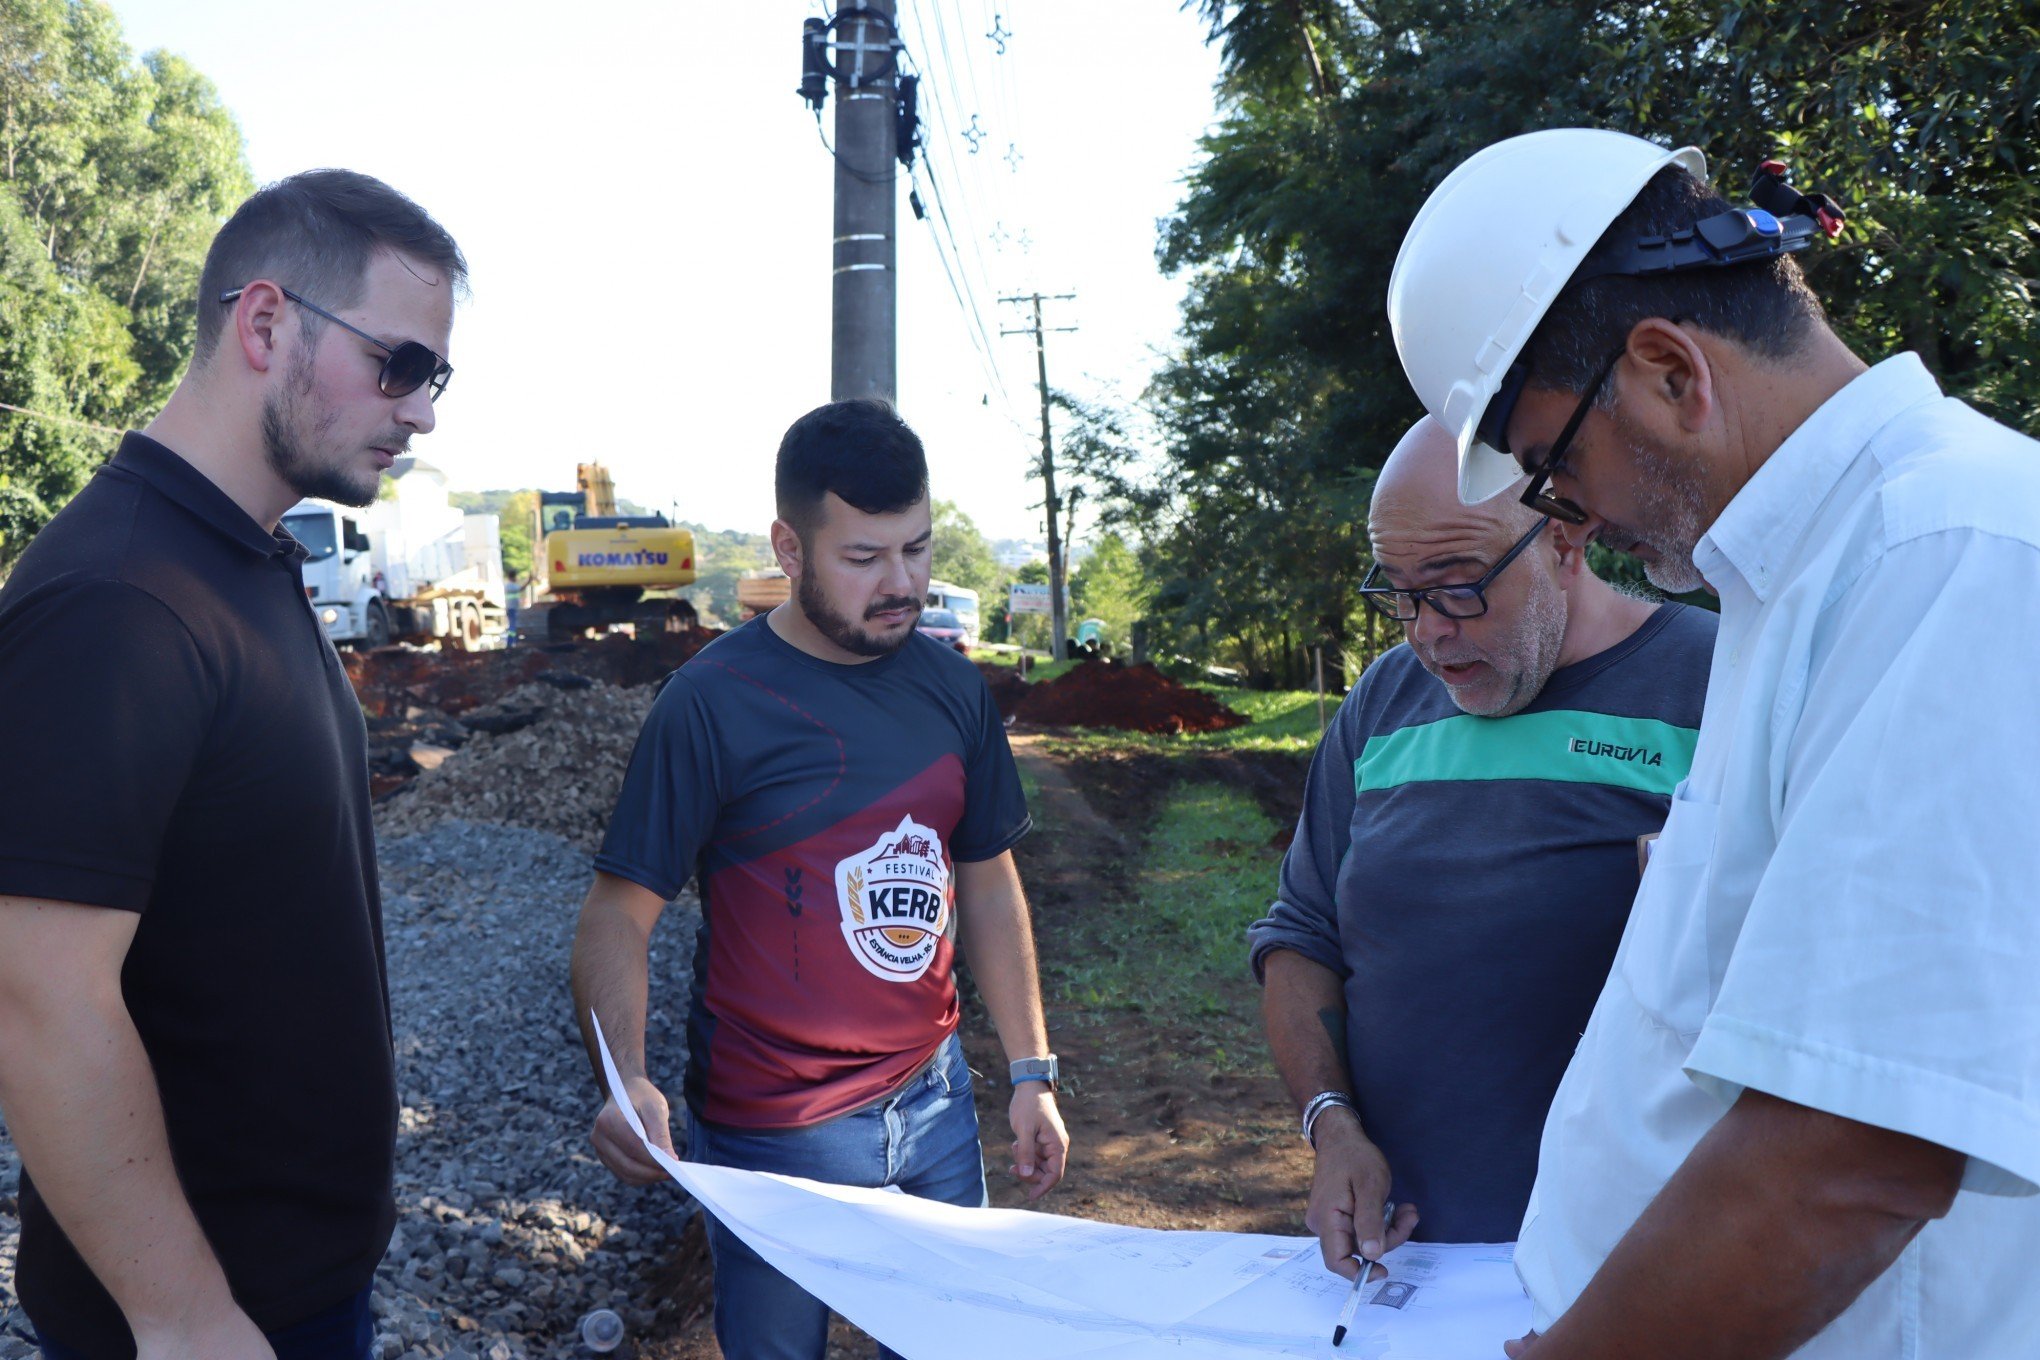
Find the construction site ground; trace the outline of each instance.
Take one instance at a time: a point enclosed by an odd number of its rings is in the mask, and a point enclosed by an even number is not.
[[[1266,893],[1237,902],[1240,930],[1263,910],[1300,803],[1307,753],[1196,748],[1164,752],[1101,732],[1080,748],[1063,733],[1015,728],[1012,743],[1027,780],[1036,827],[1016,851],[1035,916],[1053,1044],[1071,1078],[1062,1106],[1074,1146],[1069,1176],[1037,1209],[1154,1228],[1300,1233],[1312,1161],[1296,1133],[1295,1114],[1259,1043],[1259,991],[1246,970],[1243,946],[1234,976],[1210,990],[1203,1014],[1177,1015],[1143,1007],[1133,998],[1086,995],[1087,957],[1114,944],[1106,919],[1139,901],[1157,816],[1174,790],[1209,784],[1247,790],[1279,832],[1233,848],[1246,880],[1266,880]],[[720,1355],[708,1316],[705,1248],[692,1239],[671,1264],[667,1278],[689,1301],[671,1314],[668,1333],[649,1340],[641,1354],[660,1360],[713,1360]],[[1011,1178],[1004,1085],[978,1088],[978,1110],[993,1204],[1019,1208],[1025,1199]],[[975,1072],[999,1074],[1006,1062],[980,1005],[966,1012],[966,1048]],[[873,1341],[839,1318],[832,1329],[831,1358],[873,1356]],[[1196,967],[1164,946],[1150,955],[1156,974]]]
[[[1259,1035],[1258,992],[1246,968],[1241,932],[1265,908],[1298,807],[1315,722],[1303,696],[1254,695],[1186,686],[1150,668],[1088,660],[1022,683],[1010,666],[981,666],[1011,733],[1036,825],[1015,851],[1033,908],[1053,1046],[1064,1062],[1073,1153],[1067,1178],[1039,1209],[1148,1227],[1298,1233],[1311,1164]],[[714,631],[698,630],[637,641],[624,636],[465,655],[392,648],[348,657],[370,729],[379,832],[385,839],[431,835],[436,825],[502,825],[557,837],[587,853],[596,848],[656,682],[714,640]],[[710,1311],[711,1267],[698,1220],[645,1257],[628,1349],[647,1360],[707,1360],[718,1355]],[[992,1202],[1017,1207],[1024,1198],[1008,1173],[1007,1086],[993,1079],[977,1089]],[[1002,1075],[1005,1058],[965,973],[966,1046],[974,1071]],[[832,1356],[870,1356],[874,1343],[839,1318],[832,1336]],[[417,1353],[439,1354],[435,1331]]]

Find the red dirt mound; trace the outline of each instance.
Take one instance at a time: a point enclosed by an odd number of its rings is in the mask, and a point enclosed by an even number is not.
[[[1031,686],[1019,676],[1014,666],[978,662],[978,667],[985,679],[1001,717],[1010,720]]]
[[[594,641],[517,647],[472,653],[438,652],[400,648],[343,652],[344,665],[368,717],[401,716],[413,706],[456,717],[543,676],[575,675],[621,687],[650,683],[675,670],[721,633],[717,630],[696,628],[639,642],[618,634]]]
[[[596,683],[626,688],[648,684],[674,671],[719,635],[719,631],[698,628],[639,641],[617,634],[593,641],[523,646],[475,653],[437,652],[398,647],[342,653],[343,662],[368,722],[372,795],[386,798],[446,751],[462,745],[472,730],[461,719],[536,681],[564,690],[584,689]],[[500,720],[489,724],[478,714],[476,730],[505,731]]]
[[[1223,730],[1245,724],[1249,719],[1206,695],[1166,677],[1151,665],[1124,666],[1109,660],[1088,660],[1056,679],[1027,686],[1013,716],[1017,721],[1035,725],[1113,728],[1155,733],[1201,732]]]

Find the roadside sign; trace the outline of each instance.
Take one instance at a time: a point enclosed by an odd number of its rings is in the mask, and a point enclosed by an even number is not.
[[[1030,614],[1048,615],[1052,613],[1052,600],[1050,588],[1047,584],[1034,584],[1014,583],[1010,586],[1009,607],[1013,615]]]

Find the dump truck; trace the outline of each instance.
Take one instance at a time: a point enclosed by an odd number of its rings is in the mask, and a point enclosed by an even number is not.
[[[348,507],[315,498],[301,501],[283,516],[282,526],[308,550],[302,576],[313,611],[334,644],[372,648],[400,642],[438,643],[453,650],[473,651],[502,644],[509,629],[498,517],[492,514],[464,514],[450,503],[444,473],[414,458],[399,459],[386,497],[363,507]]]
[[[695,583],[695,544],[691,530],[671,524],[663,514],[629,515],[619,513],[610,474],[601,463],[578,464],[575,492],[540,492],[533,530],[531,597],[523,626],[532,627],[542,615],[546,634],[553,640],[571,639],[592,631],[630,624],[639,637],[694,627],[699,622],[693,604],[683,597],[659,594]]]

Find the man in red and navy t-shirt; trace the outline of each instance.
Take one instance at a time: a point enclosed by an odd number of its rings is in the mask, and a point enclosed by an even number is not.
[[[961,948],[1011,1062],[1014,1172],[1036,1200],[1062,1178],[1068,1139],[1057,1108],[1027,909],[1010,851],[1030,824],[1001,719],[975,666],[915,630],[928,583],[931,518],[921,441],[883,401],[846,401],[816,409],[790,427],[777,453],[775,553],[796,588],[790,601],[714,642],[668,680],[642,730],[580,920],[572,967],[578,1015],[598,1014],[635,1108],[656,1141],[670,1137],[668,1101],[644,1074],[648,936],[663,907],[692,877],[703,899],[689,1014],[683,1157],[692,1160],[905,1192],[975,1206],[987,1197],[951,965]],[[711,1219],[717,1339],[729,1360],[820,1360],[826,1343],[827,1309]],[[639,1184],[664,1179],[611,1102],[598,1114],[593,1137],[599,1156],[619,1177]]]

